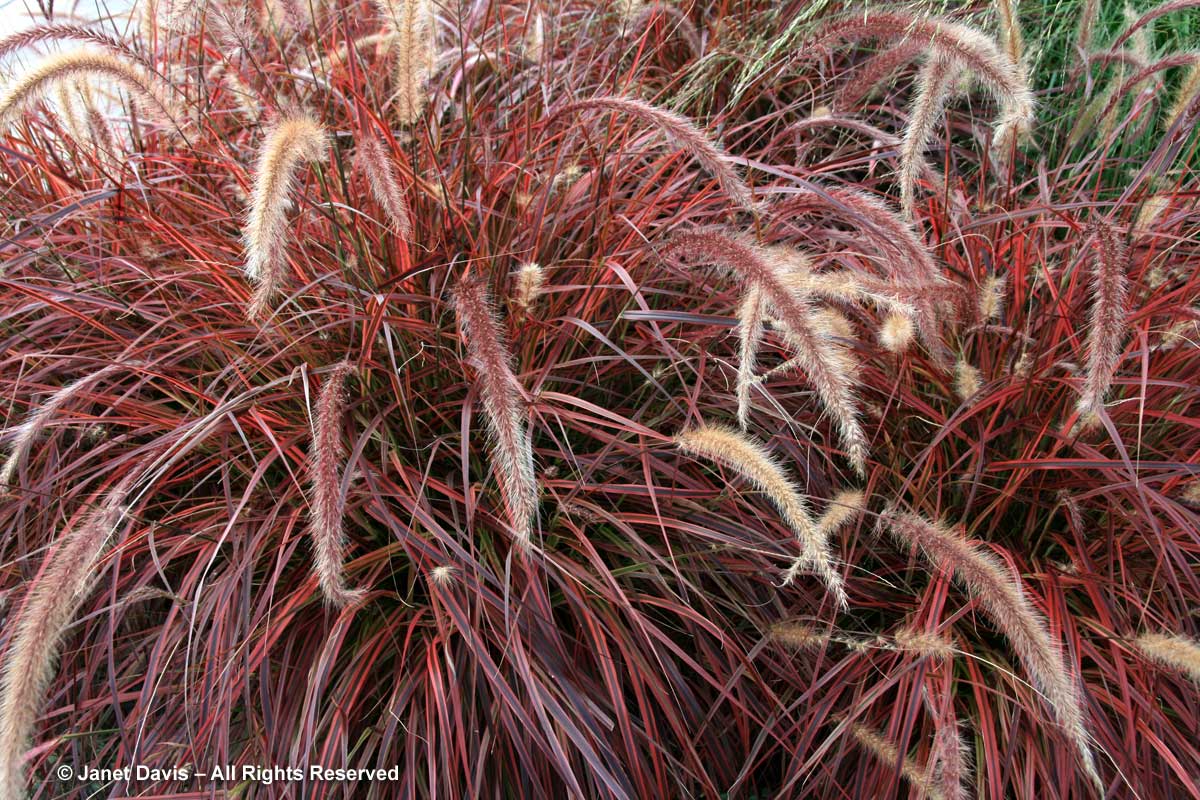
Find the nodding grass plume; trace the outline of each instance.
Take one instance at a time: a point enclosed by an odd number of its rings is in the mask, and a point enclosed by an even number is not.
[[[763,334],[763,324],[765,316],[765,304],[761,293],[755,285],[749,285],[746,289],[738,312],[739,356],[737,383],[738,419],[741,429],[745,432],[749,423],[751,390],[754,383],[757,360],[757,350]]]
[[[95,382],[122,369],[128,369],[132,366],[127,363],[116,363],[108,365],[57,390],[40,406],[36,408],[16,430],[16,434],[12,441],[9,454],[0,470],[0,487],[7,487],[11,485],[17,469],[26,458],[32,445],[42,431],[73,398]]]
[[[400,185],[395,168],[381,141],[371,133],[364,133],[358,145],[356,160],[361,171],[366,175],[369,187],[375,199],[387,215],[393,231],[406,239],[412,239],[412,227],[410,211],[404,192]]]
[[[1200,684],[1200,644],[1181,635],[1160,633],[1144,633],[1134,640],[1134,645],[1147,657],[1165,666],[1182,671],[1194,681]]]
[[[1098,413],[1102,408],[1119,360],[1124,339],[1128,280],[1126,276],[1127,251],[1115,228],[1107,222],[1100,222],[1093,226],[1091,238],[1093,285],[1084,379],[1077,410],[1081,417],[1089,417]]]
[[[411,125],[420,118],[429,99],[427,85],[435,58],[435,21],[430,0],[377,0],[378,5],[394,35],[394,48],[396,53],[394,98],[398,122],[402,125]]]
[[[880,516],[879,525],[888,528],[899,543],[919,548],[934,565],[953,574],[1007,638],[1034,684],[1049,705],[1056,719],[1075,745],[1086,775],[1102,796],[1103,784],[1096,769],[1085,726],[1085,714],[1078,688],[1057,644],[1052,641],[1045,622],[1026,597],[1020,584],[1014,580],[998,559],[941,524],[932,523],[919,516],[889,508]]]
[[[782,467],[760,444],[739,431],[719,425],[703,425],[675,436],[675,443],[680,450],[692,456],[704,457],[731,468],[766,495],[795,534],[802,550],[800,558],[804,566],[810,566],[818,573],[841,609],[848,606],[841,575],[835,570],[828,542],[810,516],[805,501]],[[794,577],[795,573],[789,570],[789,576]]]
[[[815,387],[824,406],[835,422],[851,463],[860,474],[864,474],[868,447],[866,436],[858,419],[858,409],[853,387],[853,363],[845,348],[831,343],[814,320],[812,307],[805,298],[790,290],[786,266],[752,246],[720,233],[694,232],[677,236],[667,249],[667,256],[723,267],[738,276],[746,287],[757,288],[779,322],[784,339]]]
[[[4,658],[3,675],[0,681],[0,795],[8,800],[19,800],[26,796],[22,757],[29,744],[47,690],[54,675],[54,662],[64,633],[97,574],[95,567],[126,512],[122,504],[133,481],[127,477],[104,498],[97,498],[100,504],[74,528],[59,539],[49,551],[38,575],[34,578],[12,625],[12,636]]]
[[[902,758],[895,744],[877,732],[859,723],[850,723],[849,731],[861,746],[889,767],[893,767],[899,762],[901,775],[905,778],[928,800],[945,800],[945,796],[938,785],[928,777],[928,771],[905,753]]]
[[[1175,125],[1191,103],[1200,97],[1200,59],[1196,59],[1189,68],[1177,89],[1174,100],[1164,119],[1163,130],[1168,130]]]
[[[476,371],[476,386],[479,392],[489,432],[491,461],[499,479],[510,524],[520,545],[529,548],[536,515],[538,494],[530,435],[527,428],[528,413],[524,407],[519,382],[512,370],[512,360],[503,331],[485,287],[479,280],[468,277],[460,282],[454,294],[457,317],[465,342],[468,356]]]
[[[335,607],[343,607],[361,598],[361,591],[346,589],[343,568],[345,538],[344,529],[345,498],[341,490],[344,453],[342,441],[342,420],[347,399],[346,382],[354,367],[346,362],[340,362],[328,373],[318,395],[309,459],[310,481],[310,516],[308,530],[314,557],[314,571],[326,602]]]
[[[658,107],[635,98],[616,96],[600,96],[570,103],[558,110],[554,116],[599,109],[628,114],[659,129],[668,139],[688,152],[711,174],[715,177],[723,192],[738,205],[749,211],[758,211],[751,191],[731,164],[729,156],[687,117]]]
[[[66,51],[45,59],[32,69],[20,75],[0,98],[0,128],[9,125],[25,106],[43,96],[46,90],[63,81],[84,78],[106,78],[123,87],[149,115],[181,132],[186,122],[186,115],[170,98],[171,89],[160,79],[127,57],[84,48]]]
[[[950,93],[950,89],[959,72],[951,60],[936,53],[930,55],[918,74],[916,95],[901,147],[899,178],[901,194],[901,208],[906,219],[911,221],[914,215],[915,191],[916,182],[919,175],[924,150]]]
[[[246,252],[245,273],[257,284],[248,315],[255,319],[264,313],[281,282],[285,271],[287,214],[291,206],[290,196],[298,166],[303,163],[319,161],[324,157],[327,145],[326,134],[321,125],[309,115],[299,114],[282,120],[270,130],[260,152],[255,171],[252,195],[243,232],[243,239]]]

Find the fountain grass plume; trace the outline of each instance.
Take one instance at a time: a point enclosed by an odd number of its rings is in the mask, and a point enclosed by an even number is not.
[[[98,506],[52,546],[25,596],[24,602],[11,620],[12,634],[3,664],[3,674],[0,680],[0,792],[6,800],[19,800],[26,796],[22,758],[32,736],[46,693],[54,676],[54,663],[63,637],[79,604],[87,595],[97,574],[95,567],[125,514],[124,502],[133,480],[128,476],[105,497],[97,498]]]
[[[1125,246],[1113,225],[1102,221],[1093,226],[1089,242],[1092,252],[1092,304],[1090,312],[1083,385],[1076,410],[1081,418],[1093,417],[1102,409],[1119,361],[1126,332],[1125,321],[1128,290],[1128,279],[1126,275],[1128,256]]]
[[[385,150],[383,143],[376,137],[369,133],[364,133],[359,142],[356,155],[359,168],[365,175],[372,195],[386,214],[394,232],[406,239],[411,239],[413,231],[409,206],[399,182],[394,165]]]
[[[33,444],[44,429],[70,401],[94,383],[121,370],[129,369],[135,365],[128,363],[113,363],[62,387],[55,392],[41,405],[34,410],[17,429],[10,448],[9,454],[0,470],[0,492],[11,487],[17,470],[27,456]]]
[[[313,118],[305,113],[283,119],[271,128],[261,149],[255,170],[252,194],[243,232],[243,241],[246,253],[245,272],[256,285],[248,313],[251,318],[261,318],[282,281],[286,266],[287,214],[292,204],[290,196],[295,182],[295,174],[301,163],[318,161],[324,158],[327,147],[326,130]]]
[[[805,298],[790,290],[786,266],[753,246],[721,233],[709,232],[693,232],[677,236],[667,248],[666,255],[693,263],[705,263],[725,268],[738,277],[746,287],[756,287],[779,323],[783,337],[803,370],[816,388],[823,405],[834,421],[851,463],[860,474],[865,474],[865,464],[869,448],[859,420],[853,378],[854,364],[844,348],[831,342],[814,320],[812,306]]]
[[[879,525],[889,530],[899,543],[918,548],[937,567],[951,573],[979,603],[982,609],[1005,635],[1037,688],[1053,712],[1055,718],[1075,745],[1085,774],[1102,795],[1103,785],[1096,768],[1085,724],[1085,713],[1078,685],[1063,657],[1059,647],[1051,638],[1044,620],[1027,598],[1020,585],[997,558],[940,523],[932,523],[915,514],[901,512],[893,506],[880,515]]]
[[[476,278],[468,277],[461,280],[454,293],[455,308],[469,358],[476,371],[475,385],[480,396],[489,433],[491,462],[498,476],[509,521],[517,542],[523,547],[530,548],[537,511],[538,491],[530,436],[527,425],[528,414],[524,406],[520,385],[512,369],[512,357],[507,346],[507,340],[485,286]]]
[[[678,434],[673,441],[682,452],[695,457],[704,457],[729,467],[764,493],[796,536],[802,552],[797,562],[803,567],[810,567],[817,572],[840,608],[845,609],[848,605],[842,578],[835,568],[828,541],[809,514],[805,500],[777,460],[772,457],[761,444],[735,429],[717,425],[706,424]],[[788,585],[800,571],[794,566],[785,577],[783,585]]]
[[[671,141],[688,152],[716,179],[723,192],[737,205],[752,212],[759,211],[751,191],[731,163],[730,156],[714,142],[687,117],[658,107],[636,98],[616,96],[600,96],[568,103],[553,113],[553,118],[586,111],[603,110],[630,115],[657,128]]]
[[[0,128],[11,124],[22,109],[43,96],[46,90],[65,80],[104,78],[112,81],[126,90],[151,117],[182,133],[186,124],[186,115],[170,97],[171,89],[161,79],[127,57],[85,48],[66,51],[46,58],[30,70],[19,74],[0,98]]]
[[[346,588],[343,567],[345,543],[344,521],[345,497],[342,491],[344,448],[342,442],[342,424],[347,398],[346,381],[353,371],[353,364],[341,362],[328,372],[318,395],[309,455],[310,507],[308,534],[312,544],[314,569],[325,601],[334,607],[343,607],[359,600],[363,592]]]

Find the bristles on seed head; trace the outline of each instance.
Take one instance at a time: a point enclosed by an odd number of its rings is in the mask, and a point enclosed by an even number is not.
[[[377,0],[386,22],[393,32],[396,56],[394,100],[398,122],[402,125],[411,125],[420,118],[429,100],[426,85],[432,72],[436,56],[436,30],[433,9],[429,0]]]
[[[310,450],[310,517],[308,532],[314,555],[314,569],[325,601],[335,607],[343,607],[359,600],[363,592],[346,588],[343,567],[345,542],[344,525],[345,497],[341,490],[344,452],[341,429],[347,398],[345,382],[354,369],[351,364],[342,361],[327,374],[319,393]]]
[[[805,623],[790,621],[776,623],[771,626],[768,632],[771,639],[795,650],[802,650],[822,646],[830,641],[829,635]]]
[[[759,211],[751,191],[732,165],[729,155],[687,117],[658,107],[636,98],[617,96],[599,96],[567,104],[554,113],[555,117],[590,110],[607,110],[626,114],[656,127],[673,143],[687,151],[715,178],[725,194],[740,207],[753,212]]]
[[[124,500],[133,483],[133,478],[126,478],[104,498],[97,498],[99,506],[54,544],[28,591],[15,619],[10,620],[12,635],[4,659],[0,690],[0,795],[9,800],[19,800],[26,796],[23,759],[47,690],[53,677],[54,662],[63,636],[79,604],[86,596],[97,574],[95,567],[125,515]]]
[[[1200,684],[1200,643],[1180,635],[1163,633],[1144,633],[1134,640],[1135,646],[1147,657],[1170,668],[1179,670],[1196,682]]]
[[[842,578],[835,569],[827,538],[820,532],[809,514],[806,502],[781,466],[762,445],[737,430],[717,425],[704,425],[675,436],[675,443],[680,450],[690,455],[708,458],[732,469],[766,495],[795,534],[802,550],[798,565],[816,570],[839,605],[844,608],[847,604]],[[795,572],[789,571],[789,576],[794,578]]]
[[[482,402],[489,434],[491,461],[499,479],[510,524],[519,545],[529,548],[536,519],[538,494],[531,439],[527,429],[528,413],[524,406],[519,382],[512,370],[512,358],[492,302],[484,285],[474,278],[463,278],[454,294],[455,309],[469,359],[476,371],[476,385]]]
[[[300,164],[323,160],[327,147],[326,132],[312,116],[301,114],[283,119],[270,130],[261,149],[255,171],[252,195],[243,232],[243,241],[246,252],[245,272],[257,284],[248,315],[257,319],[267,310],[270,300],[282,282],[286,266],[287,218],[296,171]]]
[[[915,653],[921,656],[937,659],[948,659],[953,657],[954,651],[952,643],[942,635],[913,627],[902,627],[893,634],[893,640],[896,648],[902,651]]]
[[[898,542],[918,548],[934,565],[951,573],[980,602],[980,606],[1007,638],[1033,682],[1076,747],[1085,773],[1094,786],[1103,794],[1103,784],[1097,772],[1085,725],[1085,712],[1078,685],[1062,656],[1060,648],[1051,638],[1044,620],[1025,596],[1021,586],[995,556],[972,544],[956,532],[912,514],[889,508],[880,515],[879,524],[890,531]]]
[[[541,294],[544,285],[545,277],[543,268],[537,262],[528,262],[521,265],[516,274],[514,298],[515,305],[523,312],[527,314],[534,303]]]
[[[129,92],[147,114],[181,132],[187,121],[186,115],[171,98],[171,89],[162,80],[128,58],[111,53],[84,49],[76,49],[50,56],[12,83],[0,99],[0,128],[7,127],[24,108],[44,95],[45,91],[63,81],[74,79],[104,78],[113,81]]]
[[[927,770],[906,754],[901,757],[896,745],[875,731],[855,721],[848,729],[861,746],[889,767],[894,767],[899,762],[901,775],[906,778],[921,795],[929,800],[944,800],[944,796],[940,788],[927,777]]]
[[[412,238],[411,217],[407,200],[396,173],[395,167],[382,142],[370,133],[364,133],[359,143],[356,158],[359,168],[365,175],[372,194],[389,219],[393,231],[407,240]]]
[[[985,279],[980,291],[978,309],[980,320],[985,322],[999,319],[1003,316],[1005,290],[1007,282],[1004,276],[990,275]]]
[[[899,354],[907,350],[914,337],[914,326],[910,316],[897,313],[890,313],[884,320],[880,327],[879,336],[880,343],[891,352]]]
[[[855,365],[847,349],[830,339],[827,332],[813,316],[811,305],[805,297],[791,290],[787,273],[774,258],[752,245],[718,233],[688,233],[676,237],[666,251],[667,257],[720,266],[737,275],[746,287],[755,287],[778,321],[780,332],[798,364],[816,388],[824,406],[836,424],[851,463],[860,474],[864,474],[868,448],[867,439],[860,422],[853,377]]]
[[[456,570],[453,566],[447,565],[440,565],[430,570],[429,579],[432,584],[439,587],[445,587],[450,585],[455,579]]]
[[[1094,226],[1089,240],[1092,250],[1093,293],[1089,321],[1084,380],[1076,410],[1080,416],[1097,415],[1102,409],[1119,361],[1126,332],[1125,320],[1128,290],[1128,280],[1126,274],[1128,255],[1124,244],[1112,225],[1103,222]]]
[[[961,401],[965,402],[976,395],[980,391],[983,381],[979,370],[964,359],[960,359],[956,364],[955,371],[955,393]]]

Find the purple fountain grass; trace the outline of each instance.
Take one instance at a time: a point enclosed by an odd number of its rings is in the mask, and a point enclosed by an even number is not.
[[[1200,0],[1169,0],[1145,12],[1131,23],[1127,25],[1124,31],[1116,37],[1109,47],[1110,51],[1116,51],[1146,26],[1165,15],[1179,11],[1200,7]]]
[[[1076,410],[1085,425],[1102,410],[1119,361],[1126,332],[1125,324],[1128,284],[1126,272],[1129,255],[1114,226],[1108,222],[1099,222],[1093,226],[1089,241],[1092,251],[1093,287],[1083,384]]]
[[[373,196],[387,216],[394,232],[406,239],[411,239],[412,231],[411,216],[407,200],[397,177],[395,168],[383,145],[377,137],[368,134],[363,136],[358,143],[356,161],[360,170],[364,173]]]
[[[669,140],[688,152],[716,179],[723,192],[740,207],[756,213],[758,209],[751,191],[732,165],[729,156],[687,117],[658,107],[636,98],[616,96],[600,96],[569,103],[555,111],[551,118],[593,110],[606,110],[630,115],[659,129]]]
[[[35,409],[17,429],[11,445],[9,454],[0,470],[0,487],[11,487],[16,472],[27,456],[31,447],[45,427],[49,424],[70,401],[95,382],[122,370],[127,370],[136,366],[133,362],[110,364],[63,387],[56,391],[40,406]]]
[[[962,732],[962,725],[954,715],[952,702],[943,702],[935,707],[928,694],[924,694],[925,703],[935,720],[935,731],[926,770],[926,780],[938,788],[946,800],[966,800],[967,792],[964,784],[970,777],[970,758]]]
[[[287,212],[291,205],[290,195],[295,181],[295,173],[300,163],[320,161],[325,155],[327,144],[324,128],[311,116],[302,114],[283,119],[269,131],[260,152],[254,175],[253,191],[243,231],[243,240],[246,253],[245,272],[257,284],[247,313],[250,318],[262,318],[285,276]]]
[[[739,277],[747,287],[756,287],[779,321],[785,340],[816,389],[825,408],[835,421],[850,462],[860,474],[864,474],[868,447],[867,441],[858,418],[858,409],[853,387],[853,363],[842,347],[831,344],[814,325],[811,304],[789,289],[786,273],[776,259],[767,258],[757,248],[720,233],[694,232],[677,236],[667,249],[667,256],[723,267]]]
[[[1043,696],[1057,720],[1076,747],[1085,773],[1092,784],[1103,795],[1103,785],[1096,768],[1085,724],[1085,713],[1078,685],[1056,644],[1052,640],[1044,620],[1026,597],[1019,582],[1015,581],[997,558],[941,524],[932,523],[917,515],[889,508],[880,515],[879,525],[888,528],[899,543],[918,548],[936,566],[953,574],[1007,638],[1027,671],[1034,685]]]
[[[10,622],[13,632],[4,659],[0,703],[0,793],[7,800],[25,798],[25,779],[22,761],[53,674],[54,662],[63,636],[79,604],[86,596],[97,574],[95,567],[126,512],[123,505],[134,476],[126,478],[104,498],[97,498],[98,506],[52,546],[38,575],[34,578],[14,619]]]
[[[1023,62],[1024,54],[1024,46],[1018,9],[1018,0],[995,0],[995,7],[999,21],[1000,39],[1003,50],[1014,63],[1019,65]]]
[[[104,77],[119,85],[129,93],[149,115],[178,131],[183,131],[187,125],[185,112],[171,99],[171,89],[158,77],[127,57],[91,49],[77,49],[50,56],[28,71],[19,74],[0,99],[0,127],[9,125],[25,106],[41,97],[48,88],[62,81],[75,78]]]
[[[435,21],[431,4],[426,0],[376,0],[378,5],[393,36],[393,47],[396,53],[394,99],[398,123],[411,126],[420,118],[429,100],[426,84],[432,71],[435,54]]]
[[[466,343],[467,353],[476,373],[475,385],[482,401],[489,434],[491,461],[500,482],[509,522],[518,544],[526,548],[530,547],[537,513],[538,491],[530,436],[527,427],[528,413],[524,406],[520,384],[512,369],[512,357],[508,350],[505,335],[484,285],[477,279],[468,277],[461,280],[454,294],[457,319]]]
[[[545,273],[543,268],[535,262],[528,262],[521,265],[515,275],[515,284],[513,297],[516,307],[524,314],[528,314],[534,303],[543,291],[545,280]]]
[[[308,533],[313,551],[313,568],[325,601],[334,607],[344,607],[361,599],[362,591],[346,589],[343,564],[345,547],[344,512],[346,499],[342,490],[342,475],[344,455],[342,440],[342,423],[347,400],[346,381],[353,371],[353,364],[341,362],[328,371],[318,396],[309,456],[310,486],[310,514]]]
[[[677,435],[674,440],[678,448],[689,455],[705,457],[731,468],[765,494],[794,533],[801,548],[801,554],[797,562],[785,575],[783,585],[789,585],[803,568],[811,567],[820,576],[839,607],[845,609],[848,605],[842,578],[835,568],[828,541],[809,515],[806,502],[781,466],[762,445],[737,430],[717,425],[703,425]]]
[[[136,63],[148,70],[150,69],[135,51],[123,42],[92,29],[76,25],[60,24],[46,24],[29,27],[0,39],[0,60],[19,49],[48,42],[74,41],[98,46],[131,62]]]

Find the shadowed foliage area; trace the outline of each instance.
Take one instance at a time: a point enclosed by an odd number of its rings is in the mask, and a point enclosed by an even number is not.
[[[533,2],[153,2],[98,25],[60,17],[1,40],[0,138],[0,480],[0,796],[13,797],[463,798],[1200,797],[1200,358],[1198,166],[1200,71],[1187,47],[1197,3],[1103,11],[1081,41],[1090,3],[947,4],[938,11],[822,3]],[[301,766],[303,779],[63,778],[59,767]],[[382,779],[312,780],[307,767],[396,771]]]

